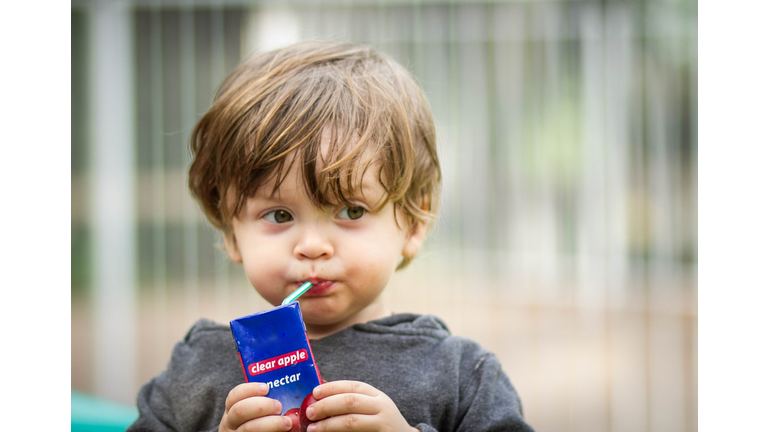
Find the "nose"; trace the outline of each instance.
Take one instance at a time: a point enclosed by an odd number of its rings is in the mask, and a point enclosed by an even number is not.
[[[303,229],[297,242],[294,249],[294,254],[297,259],[326,259],[331,257],[334,253],[334,249],[332,244],[326,233],[316,226],[313,226]]]

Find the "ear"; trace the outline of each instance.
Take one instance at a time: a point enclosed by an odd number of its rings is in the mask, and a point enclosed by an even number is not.
[[[425,239],[427,230],[425,223],[416,220],[411,227],[406,237],[406,241],[402,251],[402,256],[408,259],[413,258],[420,249]]]
[[[243,260],[238,247],[236,239],[233,232],[223,232],[222,236],[225,248],[226,251],[231,260],[237,263],[242,264]]]

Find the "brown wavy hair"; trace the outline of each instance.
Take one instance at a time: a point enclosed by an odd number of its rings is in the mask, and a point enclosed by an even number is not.
[[[436,214],[441,176],[436,149],[434,124],[428,102],[410,74],[396,62],[370,48],[335,42],[303,42],[259,55],[244,63],[224,80],[217,92],[212,106],[196,124],[191,137],[193,160],[189,172],[189,188],[211,223],[226,234],[231,233],[231,222],[241,211],[247,199],[274,174],[276,190],[294,163],[298,163],[308,195],[317,206],[351,205],[347,197],[360,186],[360,179],[369,168],[379,169],[378,180],[386,192],[381,207],[392,202],[405,213],[410,224],[421,222],[431,227]],[[399,268],[409,264],[406,258]]]

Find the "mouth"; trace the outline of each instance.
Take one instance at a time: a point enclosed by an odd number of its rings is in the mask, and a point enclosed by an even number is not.
[[[310,278],[309,281],[314,285],[310,289],[303,294],[302,297],[322,296],[330,292],[335,282],[319,278]],[[295,283],[297,287],[307,281],[301,281]]]

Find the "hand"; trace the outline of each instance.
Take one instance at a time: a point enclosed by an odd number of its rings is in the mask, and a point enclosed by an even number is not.
[[[282,407],[279,401],[265,397],[269,390],[267,385],[262,383],[245,383],[237,386],[229,392],[225,405],[225,412],[220,423],[219,432],[240,431],[274,431],[285,432],[290,430],[292,423],[290,418],[281,416]]]
[[[319,401],[307,407],[306,414],[309,419],[316,422],[309,425],[307,432],[358,431],[380,431],[385,432],[416,431],[406,421],[395,404],[387,395],[375,388],[365,383],[354,381],[335,381],[317,386],[313,391],[313,396]]]

